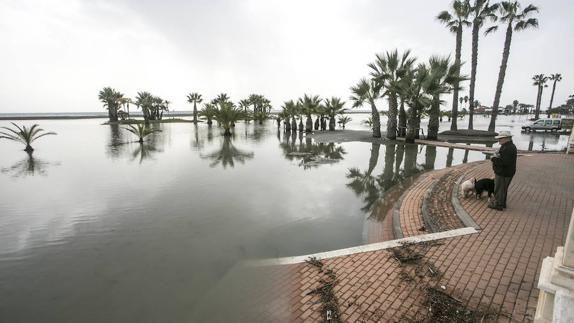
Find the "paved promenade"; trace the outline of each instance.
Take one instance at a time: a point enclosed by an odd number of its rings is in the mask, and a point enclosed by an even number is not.
[[[465,227],[459,216],[460,210],[452,203],[456,201],[480,228],[478,233],[418,245],[367,252],[327,259],[315,264],[302,263],[284,266],[290,281],[286,288],[290,310],[289,321],[318,322],[339,313],[341,320],[347,322],[434,321],[436,313],[429,313],[429,308],[436,305],[436,290],[458,306],[490,321],[527,322],[533,319],[538,295],[537,278],[543,257],[553,255],[557,246],[563,245],[569,220],[574,206],[574,156],[562,154],[536,154],[518,157],[518,171],[511,184],[507,211],[502,212],[488,209],[486,199],[463,198],[454,188],[460,179],[493,177],[489,161],[468,164],[424,174],[413,184],[397,207],[399,216],[389,220],[390,212],[381,221],[387,228],[369,232],[380,232],[378,239],[388,240],[402,236],[406,237]],[[390,223],[396,230],[388,230]]]

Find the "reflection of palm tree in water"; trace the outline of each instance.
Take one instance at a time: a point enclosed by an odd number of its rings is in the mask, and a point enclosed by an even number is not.
[[[292,132],[290,137],[287,132],[283,137],[283,141],[280,141],[280,146],[283,151],[284,157],[289,160],[300,160],[299,165],[306,169],[319,166],[323,164],[329,164],[336,163],[345,158],[342,156],[346,153],[343,147],[334,143],[314,143],[310,137],[305,137],[305,141],[303,144],[303,134],[299,132],[299,144],[296,143],[297,137],[297,132]]]
[[[374,203],[378,200],[380,195],[379,184],[372,173],[376,166],[377,165],[380,147],[380,144],[372,143],[370,154],[368,169],[364,172],[362,172],[357,168],[350,168],[346,177],[352,181],[346,185],[350,188],[359,196],[364,196],[364,205],[361,210],[364,212],[370,211],[373,207]]]
[[[379,144],[372,144],[371,154],[368,171],[362,172],[356,168],[350,168],[347,174],[347,178],[351,180],[347,185],[350,188],[359,196],[363,196],[364,206],[360,209],[365,212],[371,212],[371,215],[375,215],[379,203],[384,197],[385,192],[396,185],[404,181],[406,178],[419,172],[419,169],[416,164],[417,149],[417,145],[385,145],[385,164],[382,174],[378,176],[373,176],[372,173],[377,164],[379,149]],[[405,163],[404,170],[400,169],[403,159],[403,155],[405,155]]]
[[[246,152],[239,149],[234,146],[232,142],[232,138],[228,136],[224,137],[224,138],[220,149],[209,154],[200,157],[204,159],[208,159],[212,161],[209,167],[214,167],[220,164],[225,168],[229,166],[233,168],[236,162],[245,163],[245,161],[252,159],[254,156],[254,152]]]
[[[13,177],[20,177],[40,175],[46,175],[46,170],[49,166],[54,165],[58,165],[58,163],[54,164],[33,157],[32,153],[29,153],[27,158],[21,160],[9,167],[0,169],[1,173],[9,174]]]
[[[132,152],[132,161],[137,159],[139,156],[139,163],[141,164],[144,160],[148,159],[152,159],[154,155],[156,152],[160,152],[160,150],[156,149],[155,145],[152,143],[143,142],[145,143],[137,143],[136,150],[135,148]]]
[[[194,129],[194,140],[192,143],[192,147],[196,149],[196,150],[200,150],[203,149],[204,145],[204,141],[203,137],[201,140],[199,137],[198,125],[196,124],[193,125]],[[210,128],[209,128],[210,130],[212,129]]]
[[[106,151],[107,155],[114,159],[119,157],[121,153],[121,146],[123,142],[122,132],[118,124],[110,124],[109,127],[110,131],[109,144]]]
[[[425,160],[424,169],[426,170],[430,170],[434,169],[435,165],[436,157],[436,147],[434,146],[427,145],[425,149]]]

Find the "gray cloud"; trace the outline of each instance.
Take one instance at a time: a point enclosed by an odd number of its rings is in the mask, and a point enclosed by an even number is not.
[[[281,1],[277,0],[219,1],[138,1],[134,0],[112,1],[63,0],[56,3],[38,0],[0,1],[0,38],[4,42],[0,57],[3,72],[0,76],[0,112],[101,111],[96,92],[103,86],[114,86],[130,96],[141,90],[147,90],[169,99],[177,110],[189,109],[184,94],[196,90],[208,98],[225,91],[236,101],[252,93],[261,93],[271,98],[277,108],[283,101],[307,93],[348,98],[350,86],[368,73],[366,64],[372,60],[375,53],[396,48],[409,49],[423,61],[433,54],[448,55],[454,48],[454,37],[434,19],[435,15],[448,5],[449,1],[408,1],[400,2],[367,0],[351,1]],[[562,0],[537,3],[541,8],[540,29],[515,34],[502,101],[505,105],[516,99],[522,102],[533,102],[537,91],[531,84],[532,74],[562,72],[564,80],[558,84],[555,102],[562,103],[568,95],[574,93],[574,68],[569,56],[572,50],[570,39],[574,39],[574,23],[568,14],[574,10],[574,2]],[[500,62],[504,34],[500,33],[481,39],[477,88],[477,97],[483,104],[491,104]],[[464,37],[463,59],[470,60],[470,31]],[[550,91],[542,99],[547,104]],[[470,67],[467,63],[464,68],[468,74]]]

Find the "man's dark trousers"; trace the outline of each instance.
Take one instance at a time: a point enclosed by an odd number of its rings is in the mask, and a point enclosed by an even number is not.
[[[495,175],[495,188],[494,193],[496,202],[494,204],[495,207],[499,207],[506,208],[507,195],[508,189],[512,180],[513,177],[505,177],[497,175]]]

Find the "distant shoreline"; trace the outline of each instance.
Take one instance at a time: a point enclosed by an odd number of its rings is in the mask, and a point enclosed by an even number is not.
[[[0,113],[0,120],[63,120],[86,119],[107,119],[108,117],[107,112],[64,112],[60,113],[56,112],[57,113]],[[177,111],[175,112],[171,112],[164,114],[164,118],[179,117],[193,117],[193,111]],[[371,111],[352,110],[344,112],[347,114],[367,114]],[[136,112],[129,114],[133,117],[143,117],[142,112]],[[271,111],[272,116],[277,114],[281,111]]]

